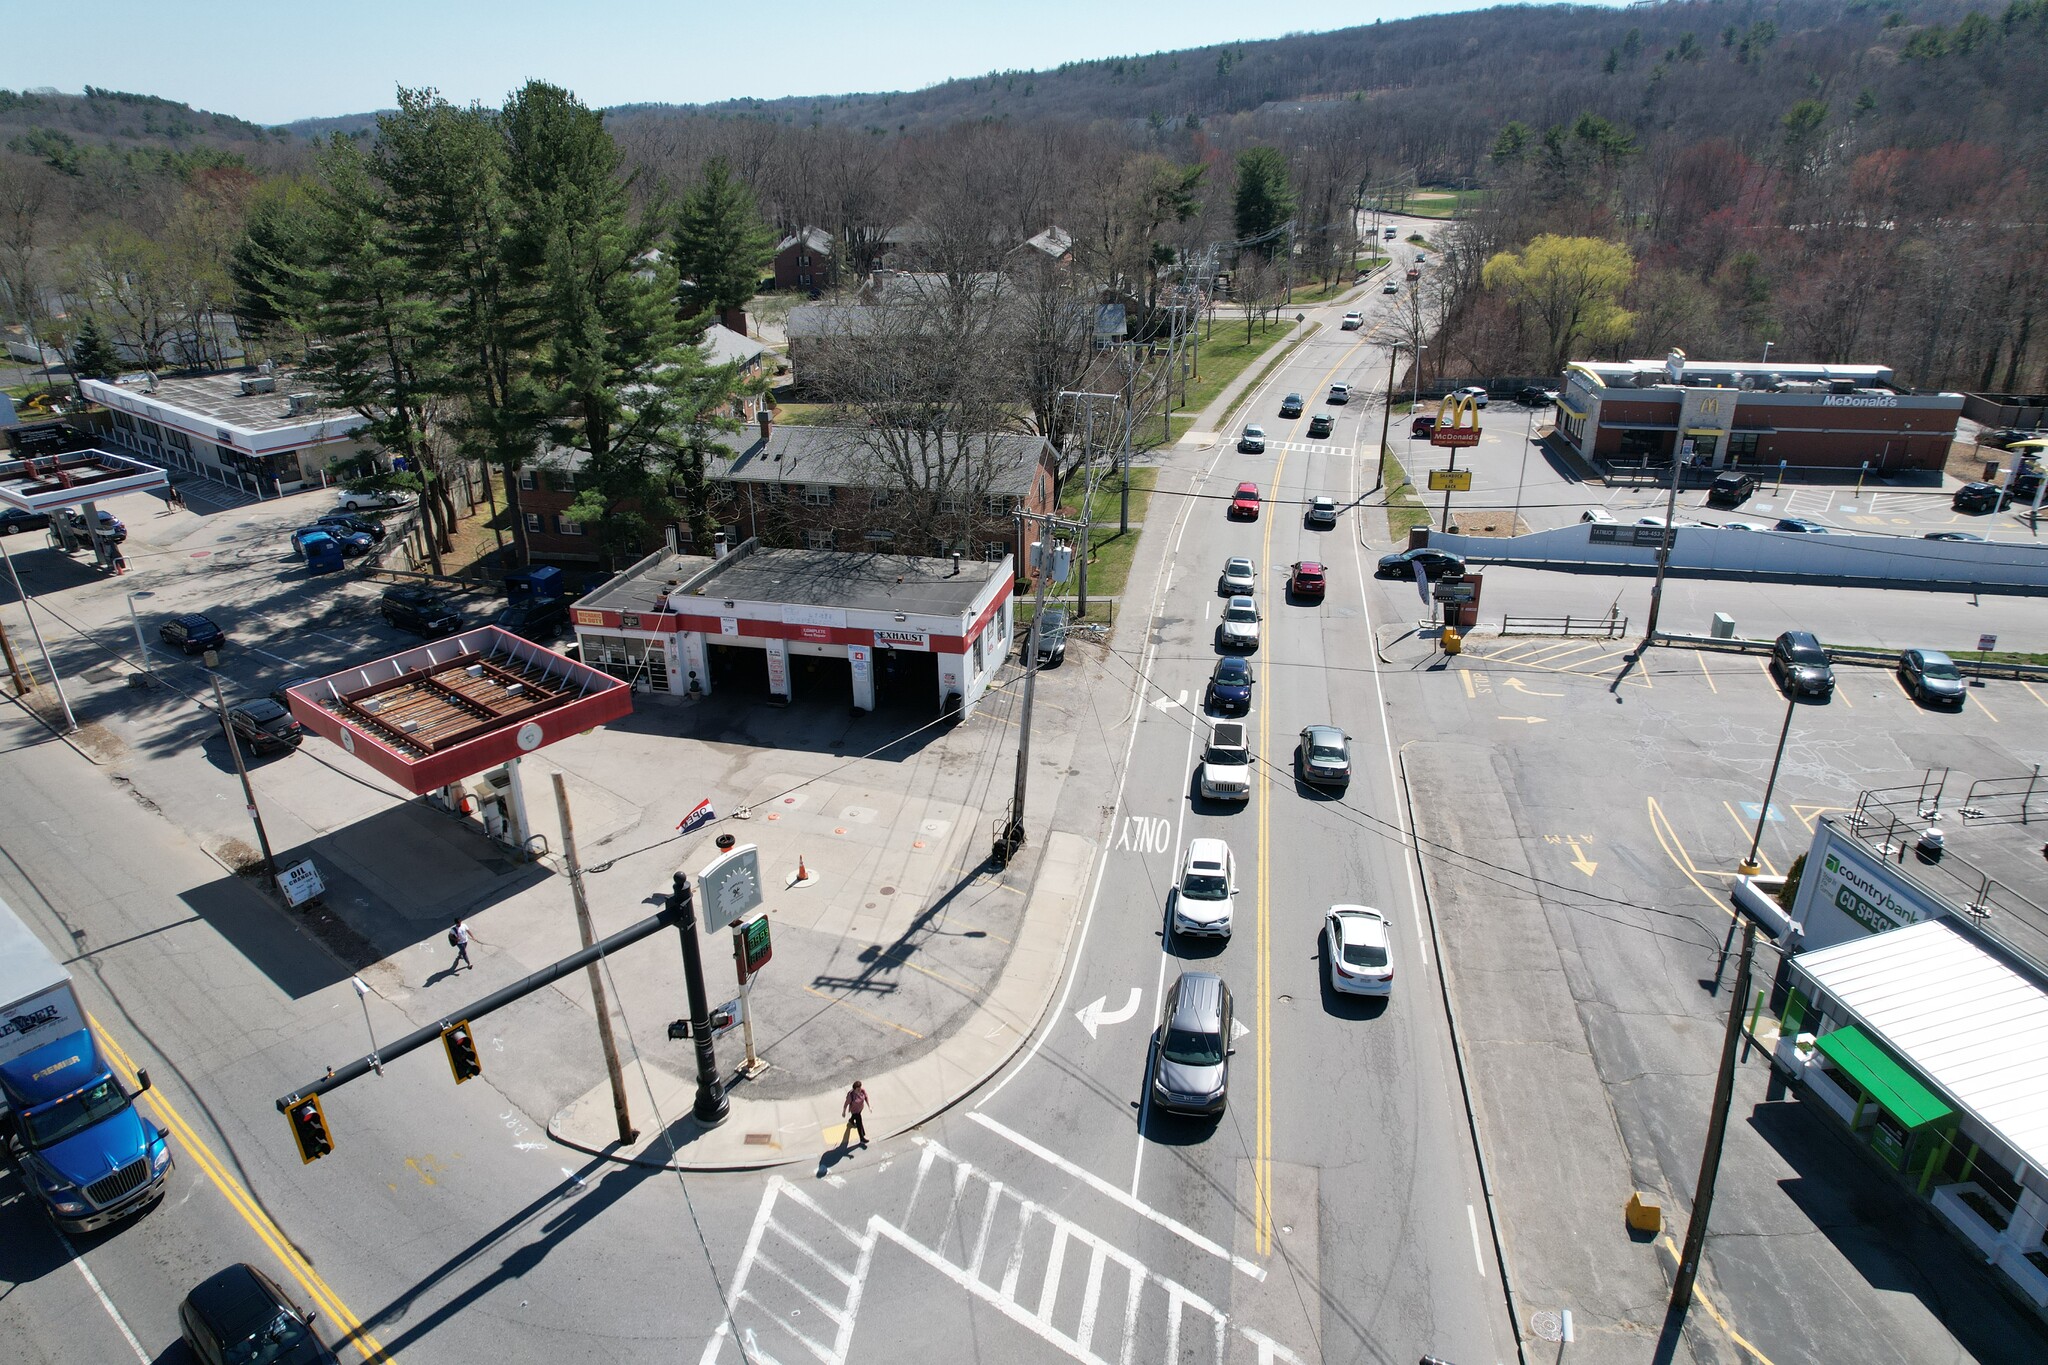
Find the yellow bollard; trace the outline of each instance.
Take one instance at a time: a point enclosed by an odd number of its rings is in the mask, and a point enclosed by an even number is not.
[[[1662,1218],[1661,1206],[1640,1192],[1634,1192],[1626,1207],[1626,1219],[1629,1226],[1636,1231],[1654,1233],[1660,1231]]]
[[[1446,625],[1442,632],[1442,649],[1448,655],[1460,655],[1462,648],[1462,636],[1456,628]]]

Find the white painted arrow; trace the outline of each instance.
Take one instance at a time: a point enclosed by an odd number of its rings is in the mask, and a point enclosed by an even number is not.
[[[1107,997],[1101,997],[1076,1012],[1076,1017],[1087,1031],[1091,1039],[1096,1038],[1098,1027],[1128,1021],[1138,1012],[1142,997],[1141,988],[1133,987],[1126,1003],[1120,1010],[1105,1011]]]
[[[1239,1020],[1233,1018],[1232,1033],[1233,1041],[1248,1034],[1251,1030]]]
[[[1184,690],[1179,693],[1179,700],[1163,696],[1161,696],[1151,704],[1153,708],[1163,712],[1177,707],[1184,708],[1188,693]]]

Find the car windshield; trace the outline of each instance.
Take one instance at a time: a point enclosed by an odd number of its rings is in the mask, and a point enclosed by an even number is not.
[[[1250,561],[1246,559],[1233,559],[1227,562],[1226,570],[1229,574],[1240,576],[1247,576],[1252,573],[1253,567]]]
[[[1166,1060],[1180,1065],[1193,1066],[1218,1066],[1223,1060],[1221,1035],[1178,1028],[1168,1027],[1162,1051]]]
[[[1247,764],[1247,754],[1245,749],[1213,744],[1205,748],[1204,763],[1212,765],[1239,766]]]
[[[287,714],[284,708],[274,701],[264,700],[244,704],[239,710],[249,719],[258,723],[273,721]]]
[[[274,1319],[242,1341],[227,1344],[223,1355],[227,1365],[265,1365],[288,1358],[308,1337],[308,1329],[289,1313],[279,1308]]]
[[[1221,661],[1217,667],[1215,677],[1218,682],[1229,684],[1241,684],[1249,681],[1249,666],[1244,659],[1232,658]]]
[[[1258,618],[1256,608],[1249,606],[1232,605],[1226,609],[1225,620],[1234,623],[1243,623],[1256,622]]]
[[[1360,968],[1384,968],[1388,962],[1388,954],[1385,946],[1354,942],[1348,942],[1343,945],[1342,956],[1345,966]]]
[[[78,1133],[129,1106],[128,1097],[110,1077],[87,1089],[40,1110],[23,1113],[22,1122],[31,1146],[45,1149]]]
[[[1924,656],[1921,661],[1920,670],[1925,677],[1936,679],[1956,679],[1961,677],[1959,670],[1950,660],[1944,657]]]
[[[1183,896],[1192,899],[1214,901],[1227,900],[1229,893],[1228,879],[1220,873],[1191,871],[1183,879],[1181,890]]]
[[[1814,642],[1796,642],[1790,645],[1788,653],[1791,660],[1796,663],[1802,664],[1819,665],[1827,662],[1824,651]]]

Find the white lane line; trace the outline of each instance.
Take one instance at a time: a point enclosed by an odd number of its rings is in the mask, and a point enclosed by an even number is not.
[[[142,1365],[148,1365],[153,1357],[143,1347],[105,1291],[94,1274],[67,1237],[57,1232],[58,1240],[83,1277],[91,1291]]]
[[[1060,1278],[1069,1237],[1068,1228],[1063,1221],[1055,1225],[1053,1240],[1043,1277],[1040,1295],[1035,1316],[1041,1320],[1050,1323],[1060,1286]]]
[[[1481,1279],[1486,1278],[1486,1267],[1476,1220],[1476,1214],[1472,1205],[1467,1203],[1468,1224],[1475,1253],[1475,1262]]]
[[[1070,955],[1058,1005],[1047,1018],[1048,1022],[1041,1026],[1024,1055],[974,1106],[977,1111],[990,1102],[1020,1073],[1030,1065],[1052,1032],[1056,1021],[1066,1016],[1073,988],[1080,975],[1079,965],[1096,912],[1109,859],[1106,848],[1097,851],[1094,882],[1088,904]],[[1156,633],[1144,652],[1134,689],[1128,738],[1116,789],[1108,812],[1109,828],[1114,828],[1123,802],[1145,698],[1159,647]],[[1169,563],[1179,552],[1194,504],[1194,499],[1184,499]],[[1162,577],[1162,589],[1153,599],[1151,614],[1156,619],[1164,603],[1163,583],[1170,577],[1170,571]],[[1198,482],[1210,476],[1223,456],[1220,448],[1211,457],[1209,465],[1198,477]]]
[[[1146,1145],[1146,1124],[1149,1114],[1150,1087],[1147,1083],[1141,1091],[1140,1108],[1135,1136],[1135,1147],[1130,1194],[1135,1200],[1139,1189],[1143,1157]],[[1162,941],[1154,1000],[1164,1000],[1164,980],[1168,963],[1172,959],[1171,940],[1172,929],[1163,904],[1160,908],[1162,931]],[[1174,843],[1174,858],[1169,870],[1170,880],[1184,855],[1184,825],[1189,801],[1184,799],[1178,803]],[[1188,770],[1194,745],[1195,727],[1190,725],[1183,771]],[[1184,705],[1187,694],[1182,692],[1181,697]]]
[[[969,1112],[968,1117],[1027,1152],[1086,1184],[1097,1192],[1180,1237],[1191,1245],[1229,1263],[1255,1280],[1264,1281],[1267,1273],[1265,1268],[1233,1254],[1213,1240],[1142,1202],[1094,1174],[977,1110]]]
[[[298,666],[297,661],[277,655],[260,647],[252,645],[243,646],[251,652],[257,653],[283,664],[294,667]]]

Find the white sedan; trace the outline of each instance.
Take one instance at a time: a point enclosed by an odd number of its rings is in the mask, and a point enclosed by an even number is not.
[[[398,509],[409,506],[411,500],[401,493],[385,490],[370,490],[366,491],[346,491],[341,494],[338,503],[338,510],[352,513],[361,511]]]
[[[1220,579],[1220,591],[1226,595],[1248,595],[1256,592],[1256,569],[1252,560],[1244,557],[1233,557],[1226,560]]]
[[[1326,913],[1324,955],[1332,991],[1375,996],[1391,996],[1395,971],[1391,959],[1390,933],[1383,914],[1366,906],[1341,904],[1332,906]]]

